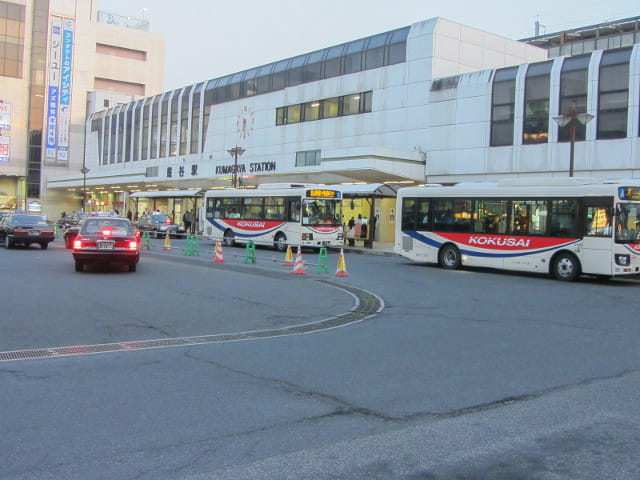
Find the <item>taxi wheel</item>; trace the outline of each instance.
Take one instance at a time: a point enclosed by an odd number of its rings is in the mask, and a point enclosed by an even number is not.
[[[75,263],[75,271],[78,272],[82,272],[83,270],[83,264],[81,262],[77,261]]]
[[[14,244],[14,242],[10,239],[9,235],[6,235],[5,240],[5,246],[8,250],[9,249],[13,248]]]
[[[48,248],[48,242],[42,242],[40,245],[43,250]]]
[[[131,263],[133,264],[129,264],[128,269],[129,272],[136,272],[137,268],[137,264],[135,263]]]

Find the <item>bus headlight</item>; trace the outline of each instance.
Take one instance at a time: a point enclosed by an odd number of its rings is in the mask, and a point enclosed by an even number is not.
[[[626,254],[615,254],[615,262],[617,265],[624,266],[629,266],[630,264],[630,255]]]

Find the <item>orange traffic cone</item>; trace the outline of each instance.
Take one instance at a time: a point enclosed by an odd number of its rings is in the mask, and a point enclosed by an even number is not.
[[[293,266],[295,265],[294,260],[292,253],[291,246],[289,245],[288,244],[284,262],[282,265],[285,266]]]
[[[165,237],[164,247],[163,250],[168,251],[169,251],[172,249],[170,243],[170,237],[168,233],[167,233]]]
[[[296,253],[296,258],[293,270],[289,273],[302,275],[306,274],[306,272],[303,267],[303,263],[301,251],[301,247],[299,246],[298,245],[297,255]]]
[[[346,266],[344,256],[343,249],[341,248],[340,254],[337,267],[337,272],[336,270],[335,276],[340,277],[347,277],[348,275],[347,271],[346,270]]]
[[[214,263],[225,263],[225,261],[223,257],[223,253],[222,246],[220,240],[216,240],[216,245],[214,259]]]

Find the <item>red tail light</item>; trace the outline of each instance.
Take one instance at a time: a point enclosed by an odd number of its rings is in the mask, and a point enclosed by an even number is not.
[[[82,247],[82,241],[79,239],[75,239],[73,243],[73,248],[76,249],[81,249]]]
[[[167,219],[166,222],[167,225],[171,224],[171,222],[172,224],[171,219]]]
[[[19,235],[26,235],[28,232],[25,230],[19,229],[15,229],[13,233]]]
[[[129,250],[134,251],[136,251],[138,248],[138,243],[136,240],[133,240],[129,241]]]
[[[139,230],[136,230],[135,236],[136,238],[140,238],[141,236],[141,234]]]
[[[111,236],[112,232],[112,230],[106,228],[102,230],[101,233],[104,236]]]

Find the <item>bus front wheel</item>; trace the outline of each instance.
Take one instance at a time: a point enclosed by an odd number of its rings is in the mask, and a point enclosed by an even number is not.
[[[577,258],[572,253],[564,252],[557,255],[553,263],[553,274],[556,279],[562,281],[573,281],[579,276],[580,268]]]
[[[453,270],[459,268],[461,264],[461,255],[459,249],[454,245],[448,244],[443,247],[440,251],[439,258],[439,263],[443,268]]]

